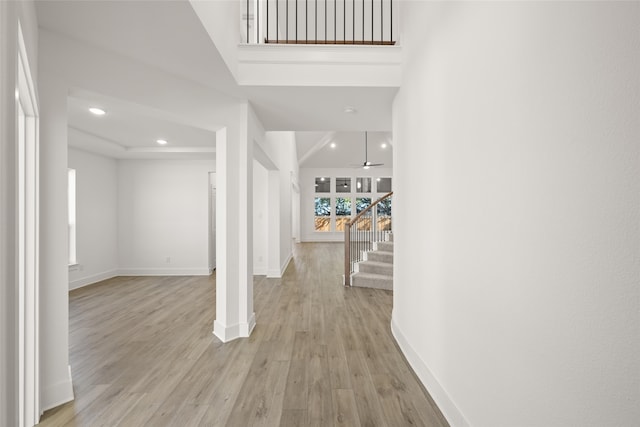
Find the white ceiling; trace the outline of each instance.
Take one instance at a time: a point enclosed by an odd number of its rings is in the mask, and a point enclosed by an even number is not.
[[[305,157],[310,150],[319,142],[321,138],[325,137],[329,132],[318,132],[308,131],[306,132],[296,132],[296,139],[297,157],[299,162]]]
[[[347,168],[358,167],[365,162],[365,132],[296,132],[296,138],[300,167],[307,168]],[[383,163],[385,168],[392,168],[392,154],[391,135],[387,132],[367,132],[368,161],[372,163]],[[381,147],[386,143],[386,148]],[[334,143],[335,147],[330,146]]]
[[[187,0],[160,1],[36,0],[39,25],[47,30],[79,40],[84,43],[131,59],[217,91],[221,102],[237,102],[241,99],[249,99],[266,130],[319,131],[389,131],[391,127],[391,104],[396,92],[395,88],[311,87],[240,87],[236,83],[192,8]],[[97,94],[90,88],[83,88],[69,98],[69,125],[72,145],[87,150],[94,149],[102,154],[123,158],[144,156],[145,146],[149,156],[170,155],[170,146],[160,153],[155,142],[161,134],[170,140],[171,147],[202,147],[213,145],[215,140],[213,133],[179,124],[166,119],[167,115],[140,105],[132,106],[107,94]],[[103,102],[109,114],[99,120],[84,111],[88,104]],[[344,114],[345,106],[353,106],[357,110],[355,114]],[[355,152],[350,162],[358,162],[364,154]],[[319,153],[318,164],[330,161]],[[187,152],[183,156],[198,156]],[[171,88],[167,88],[167,97],[171,92]],[[91,145],[84,139],[95,141]]]
[[[218,52],[212,45],[210,38],[187,0],[160,1],[156,0],[36,0],[36,7],[39,26],[129,58],[212,88],[231,96],[241,96],[239,89]]]
[[[246,87],[250,100],[262,122],[267,130],[317,131],[324,130],[347,131],[391,131],[391,105],[398,88],[377,87],[379,88],[361,87],[272,87]],[[343,112],[347,106],[356,108],[355,113],[349,114]]]
[[[143,107],[93,93],[74,91],[68,98],[67,106],[69,129],[69,146],[111,157],[124,159],[129,158],[213,158],[215,150],[215,132],[178,123],[161,118],[156,111]],[[90,107],[100,107],[108,112],[102,116],[97,116],[88,111]],[[156,143],[159,138],[168,142],[164,147]]]

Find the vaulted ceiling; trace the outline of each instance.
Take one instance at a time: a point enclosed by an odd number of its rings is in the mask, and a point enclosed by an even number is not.
[[[389,131],[391,124],[391,103],[396,92],[396,88],[316,87],[246,87],[238,86],[192,8],[187,0],[165,1],[78,1],[40,0],[36,2],[39,24],[44,29],[78,40],[87,45],[122,56],[217,91],[221,100],[233,102],[243,99],[249,99],[266,130],[319,131],[318,136],[327,132],[372,131]],[[165,117],[154,117],[154,111],[140,106],[131,109],[125,100],[112,99],[111,105],[103,105],[111,114],[101,121],[83,111],[88,105],[109,99],[110,93],[96,94],[92,100],[92,88],[80,88],[83,96],[71,96],[69,100],[69,126],[76,131],[112,142],[111,146],[103,144],[103,154],[124,158],[141,156],[140,149],[146,146],[150,151],[157,150],[156,139],[168,134],[173,143],[191,147],[203,146],[203,140],[216,141],[213,133],[171,122]],[[349,156],[345,151],[340,159],[352,163],[361,162],[364,154],[362,144],[357,144]],[[321,151],[307,161],[306,165],[323,164],[329,160]],[[346,149],[351,138],[344,136],[340,149]],[[357,113],[345,114],[345,106],[354,106]],[[298,133],[301,138],[299,151],[303,151],[305,135]]]

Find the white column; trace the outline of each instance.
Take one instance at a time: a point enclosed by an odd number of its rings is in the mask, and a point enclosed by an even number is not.
[[[247,337],[251,334],[256,322],[253,306],[253,148],[254,144],[248,108],[248,103],[241,104],[241,127],[239,149],[238,177],[239,189],[238,193],[239,199],[239,205],[238,214],[240,223],[238,229],[240,246],[238,251],[239,267],[239,314],[240,336]]]
[[[253,163],[252,143],[248,130],[247,105],[242,105],[239,112],[239,126],[226,128],[217,132],[216,139],[216,176],[217,180],[216,197],[216,252],[217,256],[216,279],[216,316],[213,333],[224,343],[240,337],[248,337],[255,326],[255,314],[253,310],[253,271],[252,250],[253,246],[252,220],[252,169]]]

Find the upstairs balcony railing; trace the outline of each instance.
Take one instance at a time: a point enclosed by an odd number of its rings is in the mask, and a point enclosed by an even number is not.
[[[395,45],[393,20],[394,0],[245,0],[242,13],[243,41],[249,44],[295,44],[370,45]]]

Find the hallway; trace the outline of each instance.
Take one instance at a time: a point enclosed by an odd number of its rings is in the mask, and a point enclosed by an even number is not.
[[[396,346],[389,329],[393,294],[389,291],[341,287],[342,245],[333,243],[308,243],[295,245],[294,258],[282,279],[255,278],[254,295],[257,325],[251,337],[223,344],[211,334],[215,312],[215,277],[121,277],[70,292],[70,355],[76,400],[46,413],[39,425],[46,426],[293,426],[447,426],[446,422],[413,374]]]

